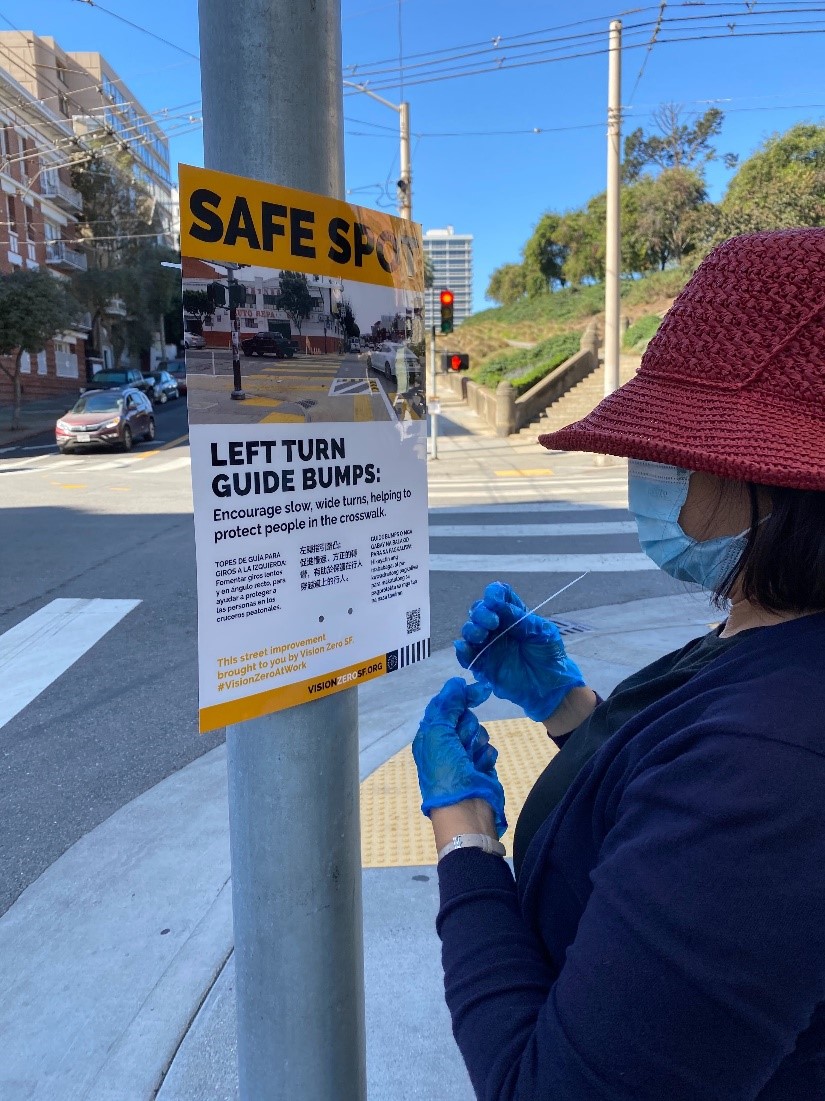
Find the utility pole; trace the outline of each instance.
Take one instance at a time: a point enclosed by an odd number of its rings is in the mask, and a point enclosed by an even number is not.
[[[363,953],[359,812],[357,689],[350,689],[275,714],[226,728],[238,1016],[238,1063],[241,1101],[363,1101],[366,1093]],[[199,0],[205,167],[340,198],[344,191],[340,0],[297,4],[290,0]],[[240,95],[254,73],[254,95]]]
[[[402,219],[412,220],[411,163],[410,156],[410,114],[409,103],[405,101],[400,104],[400,178],[398,182],[399,214]]]
[[[410,137],[410,104],[405,101],[399,104],[390,101],[372,91],[364,84],[344,80],[343,84],[360,92],[394,111],[399,115],[400,125],[400,177],[398,181],[398,209],[400,217],[408,220],[412,219],[412,187]]]
[[[607,158],[606,232],[604,363],[604,392],[606,397],[620,386],[620,291],[621,257],[620,192],[621,94],[621,44],[622,22],[614,19],[610,24],[609,47]]]

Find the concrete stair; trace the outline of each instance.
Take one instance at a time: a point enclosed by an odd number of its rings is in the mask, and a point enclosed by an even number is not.
[[[559,429],[586,416],[604,397],[604,367],[601,363],[597,368],[545,410],[538,419],[521,429],[515,437],[534,440],[537,435]],[[620,381],[622,385],[635,375],[640,362],[639,356],[622,355],[620,362]]]

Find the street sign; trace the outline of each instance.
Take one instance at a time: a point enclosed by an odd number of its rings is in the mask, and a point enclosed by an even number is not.
[[[317,699],[398,669],[400,651],[429,655],[428,549],[422,247],[420,229],[389,215],[308,193],[181,165],[182,276],[185,292],[212,288],[212,300],[243,300],[230,329],[204,323],[207,349],[186,355],[198,580],[200,729],[207,731]],[[244,402],[233,402],[232,350],[242,358]],[[369,347],[355,362],[348,346],[356,337]]]

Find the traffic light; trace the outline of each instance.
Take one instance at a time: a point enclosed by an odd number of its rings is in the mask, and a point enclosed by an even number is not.
[[[208,302],[211,310],[214,311],[216,307],[226,305],[226,287],[219,282],[213,281],[208,284],[206,291]]]
[[[449,358],[449,369],[456,372],[469,369],[469,354],[452,353]]]
[[[441,333],[451,333],[454,328],[454,295],[451,290],[445,289],[440,292],[441,326]]]
[[[230,309],[246,306],[246,287],[242,284],[233,282],[229,284],[229,305]]]

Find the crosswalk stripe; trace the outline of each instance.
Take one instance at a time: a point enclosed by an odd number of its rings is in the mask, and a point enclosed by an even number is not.
[[[431,511],[437,516],[467,516],[493,513],[497,515],[512,514],[575,513],[583,512],[594,513],[604,512],[603,506],[591,503],[568,501],[550,501],[542,500],[517,503],[506,503],[492,502],[488,505],[482,503],[454,506],[439,506]],[[610,510],[627,512],[626,506],[617,506]]]
[[[144,465],[136,468],[132,473],[140,475],[148,474],[150,475],[163,473],[178,469],[182,469],[191,465],[191,461],[189,456],[182,456],[168,461]]]
[[[657,569],[656,564],[642,552],[632,553],[603,553],[524,555],[513,555],[435,554],[430,556],[430,570],[437,572],[475,572],[498,576],[516,573],[531,573],[632,572]]]
[[[4,689],[0,696],[0,729],[78,660],[122,619],[141,602],[135,599],[56,599],[0,636],[0,681]]]
[[[502,538],[580,536],[590,536],[620,534],[636,534],[637,528],[635,521],[613,521],[615,522],[535,524],[515,525],[431,525],[429,529],[430,538],[438,537],[447,538]]]

